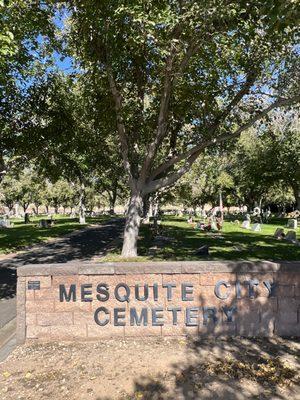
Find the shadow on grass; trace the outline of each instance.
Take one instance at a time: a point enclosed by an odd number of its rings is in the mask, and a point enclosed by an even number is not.
[[[179,220],[181,224],[175,226],[169,225],[160,225],[160,234],[175,239],[175,242],[167,243],[162,249],[158,249],[153,259],[178,260],[199,260],[203,259],[212,260],[267,260],[271,261],[282,260],[300,260],[300,246],[288,242],[284,240],[276,240],[271,234],[265,234],[248,231],[242,231],[237,226],[237,232],[228,231],[214,232],[205,232],[196,230],[189,226],[186,227],[182,226],[183,220]],[[143,256],[147,255],[151,242],[147,233],[147,227],[143,227],[142,232],[144,232],[143,237],[139,244],[139,255]],[[208,257],[195,255],[196,250],[203,245],[209,246],[210,250],[210,254]],[[178,221],[176,218],[171,220],[172,223]]]
[[[51,233],[51,237],[58,237],[64,235],[69,234],[60,238],[60,240],[48,243],[44,243],[34,248],[23,253],[18,253],[10,258],[6,258],[0,261],[0,292],[2,297],[11,297],[15,294],[16,282],[16,274],[14,269],[22,265],[33,264],[66,263],[72,261],[88,261],[94,256],[99,255],[114,238],[120,235],[123,229],[123,219],[117,219],[105,222],[100,225],[86,229],[76,229],[72,226],[57,226],[47,229],[42,229],[32,226],[29,227],[24,231],[22,226],[22,232],[13,238],[17,241],[18,235],[22,238],[21,242],[33,237],[48,237]],[[4,231],[9,237],[13,228]],[[60,218],[59,224],[63,221]]]

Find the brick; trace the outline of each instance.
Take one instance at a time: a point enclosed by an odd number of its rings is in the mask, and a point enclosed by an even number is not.
[[[27,301],[26,304],[26,312],[47,312],[54,311],[54,301],[50,300],[44,300],[46,301],[41,300],[39,301]]]
[[[25,307],[25,292],[26,294],[25,285],[25,278],[23,277],[18,277],[17,284],[17,317],[16,336],[16,340],[18,344],[23,344],[26,338],[26,323],[25,318],[26,320],[25,314],[26,316]]]
[[[300,261],[282,261],[280,262],[279,263],[279,268],[280,272],[299,273],[300,267]]]
[[[26,328],[26,335],[27,339],[50,339],[51,337],[51,327],[39,326],[35,326],[31,325]]]
[[[128,303],[126,302],[121,302],[113,298],[109,298],[107,301],[103,302],[96,300],[91,303],[91,310],[94,312],[97,308],[101,307],[105,307],[110,310],[116,307],[121,308],[125,307],[126,308],[128,307]]]
[[[192,327],[177,325],[177,326],[166,324],[162,327],[162,336],[198,336],[199,334],[199,327]]]
[[[234,273],[215,273],[207,272],[199,275],[199,279],[200,285],[207,286],[215,286],[218,281],[225,281],[231,284],[232,285],[235,283],[236,279],[236,274]]]
[[[28,300],[32,300],[32,302],[35,298],[35,290],[26,290],[26,301]]]
[[[143,263],[137,263],[133,262],[135,263],[115,263],[115,274],[119,275],[128,274],[139,274],[144,273],[144,268]]]
[[[202,273],[200,274],[209,273],[214,273],[214,272],[218,273],[222,272],[229,273],[234,272],[234,267],[226,262],[222,261],[221,262],[215,261],[185,261],[187,262],[182,262],[182,273]]]
[[[206,325],[201,324],[199,327],[199,336],[235,336],[236,334],[237,327],[235,322],[230,323],[230,324],[219,322],[214,324],[210,323]]]
[[[164,284],[169,283],[173,283],[179,286],[183,283],[190,283],[196,285],[200,284],[199,283],[199,274],[176,274],[172,275],[164,274],[162,276],[162,283]]]
[[[62,264],[54,264],[50,266],[51,275],[56,276],[63,275],[61,276],[72,275],[78,276],[79,266],[81,264],[77,263],[67,263],[69,264],[64,263]]]
[[[95,323],[95,324],[91,325],[87,325],[87,332],[88,338],[95,339],[113,338],[116,337],[124,337],[124,326],[114,326],[109,324],[104,326],[100,326]]]
[[[162,283],[162,276],[159,274],[136,274],[134,275],[127,275],[125,281],[128,286],[134,286],[137,284],[142,285],[147,284],[152,287],[154,283],[161,285]]]
[[[69,302],[63,301],[65,302],[60,302],[57,298],[54,303],[54,310],[59,312],[64,311],[72,312],[73,311],[81,311],[90,312],[92,307],[92,303],[90,302],[82,302],[79,300],[75,302],[71,301]]]
[[[51,276],[31,276],[26,278],[26,287],[27,289],[28,282],[31,281],[39,281],[40,283],[40,287],[41,289],[46,288],[50,288],[52,284],[52,281]]]
[[[56,291],[51,287],[52,288],[47,288],[39,290],[33,291],[35,292],[34,297],[36,301],[39,300],[51,300],[55,299],[58,295],[58,291],[56,289]]]
[[[42,313],[38,313],[37,316],[37,325],[42,326],[51,326],[60,325],[58,326],[72,325],[73,323],[73,314],[70,312],[58,312],[48,313],[44,312]]]
[[[277,272],[280,268],[279,264],[277,263],[272,262],[268,261],[238,261],[233,263],[231,261],[231,265],[232,267],[234,272],[239,273],[262,273],[262,274],[266,272],[268,273],[273,272]]]
[[[153,273],[160,274],[177,274],[182,272],[181,262],[154,262],[152,263],[146,263],[144,266],[144,270],[145,274],[149,273],[150,274],[155,274]]]
[[[53,276],[52,280],[52,284],[54,288],[59,286],[59,285],[63,284],[66,286],[70,286],[68,285],[74,284],[78,285],[79,282],[78,277],[79,276],[73,275],[59,275],[57,276]],[[86,280],[87,283],[88,279],[88,277]]]
[[[279,272],[278,275],[278,280],[279,284],[287,284],[296,285],[296,284],[300,285],[300,265],[299,268],[299,272],[297,273],[289,273]]]
[[[18,277],[27,276],[50,276],[51,274],[51,270],[50,265],[43,264],[41,265],[28,265],[17,268],[17,273]]]
[[[152,299],[147,299],[149,300],[142,301],[134,300],[129,302],[128,304],[128,308],[133,308],[140,309],[144,307],[146,307],[150,309],[152,308],[159,307],[165,307],[164,301],[155,301]],[[119,308],[120,306],[120,302],[118,306]],[[122,305],[121,306],[122,308]]]
[[[246,321],[242,322],[237,322],[237,335],[249,337],[268,337],[273,336],[275,327],[274,326],[274,319],[269,320],[261,322],[262,323],[250,323]]]
[[[89,324],[93,324],[94,322],[94,313],[92,312],[87,312],[89,313],[82,311],[74,311],[73,316],[74,325]]]
[[[109,275],[113,275],[115,271],[114,270],[114,265],[98,264],[89,264],[85,265],[80,265],[78,269],[78,273],[80,274],[87,275],[104,275],[108,274]]]
[[[280,326],[282,326],[286,324],[296,324],[298,321],[298,309],[300,309],[300,300],[295,299],[291,298],[279,298],[278,301],[278,322]]]
[[[137,337],[158,336],[162,336],[162,331],[161,326],[125,326],[125,337],[132,337],[130,336]]]
[[[277,312],[277,299],[275,298],[257,297],[259,298],[251,299],[241,299],[236,301],[236,303],[238,310],[239,316],[250,317],[255,314],[260,314],[264,312],[272,313],[273,314]]]
[[[87,330],[86,325],[72,325],[68,326],[51,326],[51,339],[54,340],[62,340],[81,339],[86,339],[87,337]]]
[[[281,285],[283,284],[276,286],[276,292],[275,292],[277,297],[285,297],[283,298],[290,297],[294,297],[295,295],[295,285]]]
[[[286,323],[282,324],[281,322],[277,322],[275,325],[275,334],[279,336],[294,336],[299,337],[300,335],[300,323]]]
[[[249,326],[256,325],[261,322],[260,321],[261,319],[260,314],[260,309],[258,306],[257,302],[249,300],[238,300],[236,303],[237,311],[236,320],[241,324]]]
[[[26,323],[27,327],[29,325],[36,325],[36,313],[31,313],[27,312],[26,315]]]
[[[88,282],[93,284],[93,288],[96,293],[97,284],[101,283],[105,283],[108,285],[110,290],[113,290],[116,285],[122,282],[125,283],[126,281],[126,275],[103,275],[95,276],[92,275],[88,276]]]

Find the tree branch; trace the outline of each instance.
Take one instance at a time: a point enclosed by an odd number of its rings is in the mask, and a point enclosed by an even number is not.
[[[208,128],[210,134],[214,133],[221,123],[221,122],[225,120],[232,110],[242,99],[244,95],[248,93],[255,80],[257,76],[258,72],[251,71],[247,76],[246,80],[244,84],[241,88],[236,94],[232,100],[228,105]],[[189,155],[189,151],[182,154],[183,155],[178,155],[173,157],[165,163],[156,168],[151,175],[150,180],[152,180],[178,162],[185,158]]]
[[[117,119],[117,127],[121,145],[124,166],[129,176],[130,180],[132,180],[132,176],[131,167],[129,160],[129,155],[128,140],[122,116],[122,98],[117,88],[113,74],[111,66],[107,62],[106,68],[111,92],[114,100]]]
[[[167,120],[169,108],[171,93],[174,86],[179,75],[186,67],[190,59],[195,53],[197,51],[198,45],[194,39],[189,46],[183,58],[180,63],[177,72],[173,71],[174,62],[176,53],[176,48],[175,44],[171,45],[171,50],[170,54],[167,59],[166,63],[165,72],[165,77],[164,88],[161,96],[159,113],[156,134],[155,138],[150,144],[148,148],[147,155],[144,162],[141,172],[141,176],[142,180],[146,180],[149,168],[156,155],[158,147],[164,138],[167,132]],[[177,30],[177,37],[181,33],[180,29]]]
[[[192,149],[173,158],[177,159],[176,163],[182,160],[186,159],[185,164],[178,171],[174,172],[167,176],[159,179],[150,181],[145,188],[144,191],[145,194],[155,191],[163,187],[170,186],[189,170],[194,161],[195,161],[201,152],[201,151],[210,146],[225,142],[234,138],[239,137],[242,132],[250,128],[256,122],[265,116],[271,111],[276,108],[281,107],[288,106],[300,102],[300,95],[293,97],[289,99],[279,99],[273,103],[263,110],[259,112],[252,118],[246,123],[239,128],[231,134],[225,134],[211,140],[195,145]],[[175,164],[173,161],[172,165]]]

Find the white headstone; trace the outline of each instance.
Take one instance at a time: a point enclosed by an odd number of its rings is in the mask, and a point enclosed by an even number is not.
[[[288,219],[287,226],[289,228],[293,229],[297,229],[297,219]]]
[[[216,225],[215,221],[212,221],[211,226],[211,230],[214,231],[218,231],[217,225]]]
[[[244,220],[241,226],[242,228],[246,229],[250,229],[250,221],[248,220]]]
[[[256,232],[260,232],[261,230],[261,225],[259,223],[255,223],[252,228],[252,231]]]
[[[6,219],[1,219],[0,222],[0,227],[4,228],[8,228],[13,226],[13,224],[11,224],[10,220]]]

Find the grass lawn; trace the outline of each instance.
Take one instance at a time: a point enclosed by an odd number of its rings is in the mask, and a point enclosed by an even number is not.
[[[61,215],[57,215],[53,218],[55,222],[54,226],[50,228],[42,228],[38,227],[38,220],[48,218],[42,215],[38,217],[31,217],[30,219],[31,223],[25,225],[23,219],[15,219],[11,218],[11,222],[15,223],[13,227],[5,229],[0,229],[0,254],[5,254],[24,249],[24,247],[28,246],[62,236],[75,230],[83,228],[78,222],[78,218],[71,218]],[[108,220],[112,217],[104,215],[96,218],[87,218],[87,224],[94,223],[100,223]]]
[[[138,245],[138,252],[139,256],[136,261],[151,260],[194,260],[192,261],[202,260],[300,260],[300,247],[286,241],[273,238],[276,228],[280,227],[285,228],[285,234],[287,231],[285,219],[275,219],[267,224],[263,224],[261,232],[255,232],[243,229],[231,222],[225,222],[222,231],[218,233],[209,232],[205,232],[193,229],[186,221],[187,218],[164,216],[160,228],[160,235],[166,236],[174,239],[173,241],[164,245],[163,248],[158,250],[155,256],[148,256],[149,249],[153,244],[152,236],[148,226],[142,226],[140,233],[140,239]],[[210,256],[198,256],[194,254],[197,249],[203,245],[208,245]],[[120,260],[120,247],[113,252],[107,255],[105,260],[109,261]],[[297,229],[297,239],[300,240],[300,228]]]

